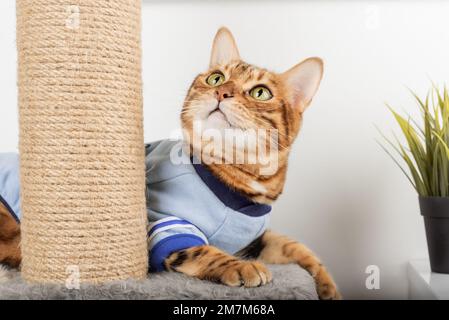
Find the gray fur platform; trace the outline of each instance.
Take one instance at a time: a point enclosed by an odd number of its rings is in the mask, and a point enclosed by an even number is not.
[[[273,281],[265,286],[254,288],[233,288],[222,285],[196,279],[175,273],[167,273],[151,274],[147,280],[141,281],[130,280],[113,282],[103,285],[96,286],[90,285],[82,285],[80,290],[74,289],[70,290],[60,285],[30,285],[23,282],[18,272],[4,269],[0,265],[0,299],[123,299],[127,300],[168,299],[236,299],[240,300],[255,299],[290,299],[307,300],[318,299],[313,278],[304,270],[295,265],[270,265],[269,267],[273,274]]]

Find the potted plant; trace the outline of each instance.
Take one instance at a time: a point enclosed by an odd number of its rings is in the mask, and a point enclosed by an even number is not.
[[[413,93],[421,112],[420,120],[402,116],[389,107],[401,130],[406,142],[402,143],[396,138],[392,141],[384,137],[388,143],[408,167],[408,172],[385,146],[381,145],[392,158],[405,174],[416,190],[419,195],[420,210],[424,220],[431,268],[432,272],[449,273],[449,135],[449,97],[447,89],[440,90],[434,86],[429,92],[425,100],[421,100],[417,95]]]

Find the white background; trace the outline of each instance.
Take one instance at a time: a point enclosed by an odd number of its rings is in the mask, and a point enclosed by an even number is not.
[[[387,133],[395,126],[385,106],[385,102],[413,114],[416,107],[406,88],[411,87],[423,96],[430,86],[430,79],[442,85],[449,72],[449,4],[442,1],[217,1],[165,1],[150,0],[145,2],[143,13],[143,30],[145,129],[145,141],[166,138],[179,127],[179,114],[186,91],[194,76],[207,67],[211,42],[217,28],[225,24],[234,32],[242,57],[249,62],[277,71],[283,71],[308,56],[321,56],[325,61],[325,76],[317,96],[306,115],[303,129],[291,156],[288,178],[284,194],[274,206],[272,227],[307,244],[316,251],[334,275],[346,298],[407,298],[406,263],[410,258],[421,258],[427,256],[424,229],[415,193],[400,171],[376,143],[378,136],[374,124]],[[15,151],[17,144],[16,70],[14,1],[0,1],[0,41],[0,83],[2,90],[0,113],[0,151]],[[366,290],[365,285],[365,267],[376,264],[380,269],[380,290]]]

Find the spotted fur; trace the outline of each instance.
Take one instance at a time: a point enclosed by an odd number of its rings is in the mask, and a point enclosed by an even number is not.
[[[270,130],[274,129],[278,131],[278,139],[277,143],[279,150],[278,156],[279,162],[279,169],[272,176],[259,176],[260,164],[239,164],[231,166],[224,164],[208,164],[209,169],[222,180],[227,182],[235,189],[260,203],[270,203],[278,198],[282,191],[287,169],[287,159],[290,147],[300,127],[303,114],[294,109],[286,100],[286,88],[282,85],[281,76],[241,61],[237,61],[224,66],[215,67],[196,77],[187,96],[181,117],[184,128],[190,133],[193,127],[194,115],[199,107],[195,102],[205,96],[214,95],[214,89],[207,85],[206,78],[215,71],[221,71],[229,81],[225,85],[234,96],[235,104],[230,111],[239,115],[235,125],[243,129],[249,129],[253,128]],[[249,96],[248,91],[257,85],[266,85],[273,93],[273,99],[266,101],[256,101]],[[256,181],[268,191],[263,193],[251,187],[251,181]],[[204,159],[204,153],[200,156]]]
[[[262,263],[275,264],[281,264],[296,263],[310,273],[315,278],[317,292],[321,300],[340,300],[341,296],[332,278],[320,261],[306,246],[288,238],[271,231],[267,231],[234,256],[228,254],[215,247],[206,245],[195,247],[172,253],[165,261],[166,270],[180,272],[201,279],[225,284],[231,286],[238,286],[253,287],[263,285],[272,280],[271,272]]]
[[[233,37],[229,30],[222,28],[218,32],[214,41],[210,69],[195,78],[188,92],[181,116],[182,123],[186,140],[190,142],[190,150],[197,157],[223,182],[255,202],[268,204],[277,199],[282,192],[286,177],[288,157],[292,145],[300,129],[304,111],[310,103],[322,77],[322,61],[317,58],[310,58],[281,75],[247,63],[241,60]],[[332,278],[320,261],[307,247],[286,237],[268,231],[234,256],[228,254],[214,247],[208,246],[195,247],[173,253],[166,259],[165,264],[168,270],[180,272],[202,279],[206,279],[233,286],[242,285],[247,287],[263,285],[271,280],[271,275],[263,263],[272,263],[276,264],[295,263],[307,270],[315,278],[318,294],[321,299],[340,299],[341,297]],[[260,165],[256,164],[226,162],[227,154],[219,150],[211,156],[201,151],[209,144],[205,140],[196,141],[190,138],[195,134],[194,121],[208,123],[210,115],[218,109],[223,113],[230,129],[243,130],[257,128],[277,130],[278,134],[278,166],[276,171],[268,175],[260,174]],[[265,101],[256,100],[250,96],[250,90],[256,86],[264,86],[272,92],[272,98]],[[223,73],[225,80],[220,86],[210,86],[207,81],[208,77],[216,72]],[[233,154],[244,153],[248,150],[235,150]],[[218,154],[222,161],[211,161]],[[224,100],[228,102],[224,107],[220,107]]]
[[[258,259],[266,263],[277,264],[295,263],[308,271],[315,278],[318,295],[322,299],[342,299],[332,278],[320,261],[313,253],[312,251],[305,246],[285,236],[279,235],[271,231],[267,231],[258,241],[259,241],[257,248],[259,252],[252,251],[252,256],[257,255],[257,259]],[[245,255],[251,249],[251,245],[243,250],[240,254]]]
[[[205,245],[191,248],[172,253],[165,261],[166,270],[181,272],[188,275],[202,279],[225,284],[231,286],[237,286],[254,287],[266,284],[272,280],[271,272],[260,262],[255,260],[245,260],[239,259],[220,250],[216,247]]]
[[[288,155],[292,144],[300,129],[304,110],[309,105],[321,79],[321,73],[312,78],[298,76],[300,70],[312,67],[322,69],[322,61],[317,58],[309,59],[282,74],[277,74],[244,62],[240,59],[234,38],[227,29],[223,28],[218,32],[214,42],[210,69],[196,77],[191,86],[185,101],[181,117],[183,127],[187,134],[187,141],[192,135],[194,118],[203,112],[201,102],[215,97],[218,90],[207,85],[206,80],[211,73],[218,70],[224,74],[227,80],[220,89],[234,100],[229,111],[232,116],[232,126],[240,129],[259,128],[278,130],[278,166],[276,171],[269,175],[261,175],[259,164],[206,164],[209,168],[220,180],[257,203],[270,203],[278,198],[282,192],[286,176]],[[218,282],[232,286],[253,287],[263,285],[272,280],[271,272],[262,263],[273,263],[277,264],[296,263],[307,270],[315,278],[318,294],[321,299],[340,299],[341,297],[332,278],[320,261],[307,247],[286,237],[268,231],[234,256],[208,245],[191,248],[172,253],[165,261],[166,270],[180,272],[202,279]],[[0,262],[16,267],[20,265],[21,257],[19,245],[20,241],[20,228],[3,205],[0,204]],[[273,98],[267,101],[256,101],[249,96],[249,90],[256,85],[265,85],[272,92]],[[227,55],[221,53],[223,41],[229,43]],[[191,143],[191,150],[194,154],[198,147]],[[201,153],[196,155],[204,160]]]
[[[0,202],[0,264],[4,264],[8,265],[12,267],[18,267],[21,261],[20,240],[20,229],[18,223],[14,220],[9,212],[5,206]]]

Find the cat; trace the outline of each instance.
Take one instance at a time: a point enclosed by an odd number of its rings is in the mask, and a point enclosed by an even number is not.
[[[195,78],[188,91],[181,114],[181,122],[184,134],[183,142],[160,141],[146,145],[147,189],[147,203],[149,219],[150,268],[156,271],[163,270],[179,272],[201,279],[213,281],[232,286],[254,287],[266,284],[272,280],[272,275],[264,263],[275,264],[295,263],[307,270],[314,278],[319,299],[342,299],[335,282],[315,254],[304,245],[267,229],[268,215],[271,209],[270,205],[282,192],[286,178],[288,157],[292,144],[300,129],[303,113],[310,104],[319,86],[323,72],[323,61],[318,58],[309,58],[283,73],[279,74],[248,64],[241,60],[234,37],[228,29],[223,27],[218,30],[213,43],[209,69]],[[217,139],[222,143],[214,144],[205,135],[209,129],[222,134],[229,131],[237,137],[246,137],[250,129],[265,130],[270,133],[262,137],[262,146],[274,147],[275,152],[266,155],[263,162],[235,162],[237,156],[249,157],[254,151],[247,146],[234,145],[231,151],[225,149],[227,137]],[[0,205],[0,262],[16,267],[20,265],[20,228],[4,206]],[[180,149],[185,165],[176,165],[174,160]],[[262,173],[268,163],[273,171]]]
[[[19,245],[20,243],[20,229],[18,224],[15,219],[11,216],[10,212],[0,200],[0,262],[15,268],[19,267],[21,260],[21,253]]]
[[[277,199],[282,192],[286,177],[288,156],[293,142],[299,131],[304,111],[310,104],[319,86],[323,72],[323,61],[318,58],[309,58],[283,73],[279,74],[253,66],[241,60],[234,37],[228,29],[223,27],[219,29],[213,42],[209,69],[195,78],[188,91],[181,115],[182,126],[189,150],[215,178],[229,187],[228,193],[236,192],[259,206],[265,206]],[[232,255],[218,247],[206,244],[191,247],[171,253],[164,261],[165,269],[179,272],[202,279],[206,279],[232,286],[254,287],[268,283],[273,279],[270,272],[263,263],[281,264],[295,263],[307,270],[315,280],[318,294],[321,299],[340,299],[341,296],[332,278],[320,261],[307,247],[289,238],[268,230],[257,236],[249,245]],[[222,150],[223,142],[214,148],[208,139],[203,139],[203,133],[209,129],[235,131],[244,135],[245,129],[255,129],[277,130],[276,171],[268,175],[260,175],[262,165],[257,163],[232,163],[237,154],[249,155],[250,150],[234,150],[232,155]],[[246,229],[234,226],[234,236],[239,237]],[[228,234],[228,238],[221,241],[225,247],[233,236]],[[195,141],[194,135],[202,137]],[[271,144],[270,137],[265,144]]]

